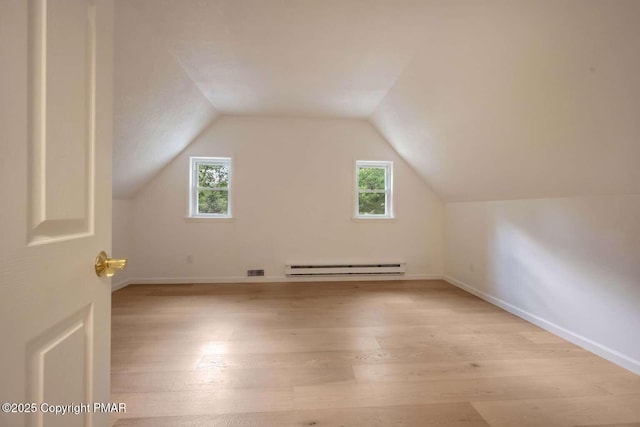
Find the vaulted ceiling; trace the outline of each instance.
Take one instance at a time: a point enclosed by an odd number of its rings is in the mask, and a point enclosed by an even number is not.
[[[444,200],[479,200],[640,192],[640,11],[638,0],[117,0],[116,7],[116,134],[114,154],[114,197],[130,197],[221,114],[282,115],[368,118],[388,141]]]

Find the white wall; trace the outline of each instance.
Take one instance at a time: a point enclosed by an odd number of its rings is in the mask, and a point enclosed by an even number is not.
[[[129,200],[124,200],[114,199],[112,206],[112,251],[110,255],[115,258],[126,258],[128,261],[128,265],[124,270],[117,273],[112,279],[112,287],[116,289],[128,283],[129,279],[135,276],[134,270],[136,266],[135,257],[133,250],[133,229],[132,202]]]
[[[640,195],[485,202],[451,203],[445,207],[445,271],[451,281],[531,321],[630,369],[640,374]]]
[[[246,280],[246,269],[263,268],[268,279],[283,279],[285,264],[295,262],[373,261],[406,261],[409,277],[442,276],[442,235],[443,205],[419,177],[391,148],[367,121],[356,120],[234,117],[223,116],[139,192],[132,201],[135,268],[136,282],[189,281],[225,281]],[[189,156],[210,156],[231,157],[233,164],[233,220],[187,220]],[[360,222],[353,220],[353,172],[355,160],[392,160],[394,164],[395,204],[396,221]],[[193,263],[185,262],[189,254]]]

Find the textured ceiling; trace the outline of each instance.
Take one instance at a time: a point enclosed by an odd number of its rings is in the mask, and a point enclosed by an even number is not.
[[[131,4],[135,6],[149,23],[165,35],[170,51],[214,107],[224,113],[317,115],[366,117],[371,114],[404,69],[419,39],[426,2],[422,1],[392,0],[327,0],[317,1],[301,0],[224,0],[220,1],[184,0],[132,0]]]
[[[114,138],[113,183],[114,198],[128,198],[133,194],[181,151],[216,118],[217,113],[169,53],[156,32],[124,1],[116,3],[115,72],[114,116],[115,126]]]
[[[426,19],[424,35],[428,40],[415,53],[415,58],[374,113],[371,120],[395,148],[446,201],[461,201],[640,193],[640,1],[620,1],[526,1],[509,1],[434,2]]]
[[[640,192],[640,89],[640,2],[636,0],[412,0],[118,0],[116,22],[116,132],[114,170],[114,194],[128,197],[181,150],[220,113],[233,114],[368,117],[390,143],[445,200],[478,200]]]

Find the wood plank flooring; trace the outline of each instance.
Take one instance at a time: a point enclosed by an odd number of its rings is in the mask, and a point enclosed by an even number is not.
[[[372,282],[277,283],[189,285],[134,285],[113,293],[112,342],[112,401],[127,403],[127,412],[114,419],[114,426],[251,426],[262,427],[311,426],[541,426],[548,427],[591,426],[640,426],[640,377],[627,371],[442,281],[378,281]]]

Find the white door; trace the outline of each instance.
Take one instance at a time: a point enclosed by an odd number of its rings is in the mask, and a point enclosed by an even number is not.
[[[79,415],[55,415],[43,412],[41,404],[60,405],[110,401],[110,279],[97,277],[92,263],[100,250],[110,251],[111,238],[112,64],[113,12],[112,0],[0,0],[0,403],[37,403],[36,413],[24,414],[25,406],[4,407],[0,415],[0,426],[108,426],[111,415],[88,412]],[[4,412],[15,409],[22,413]]]

